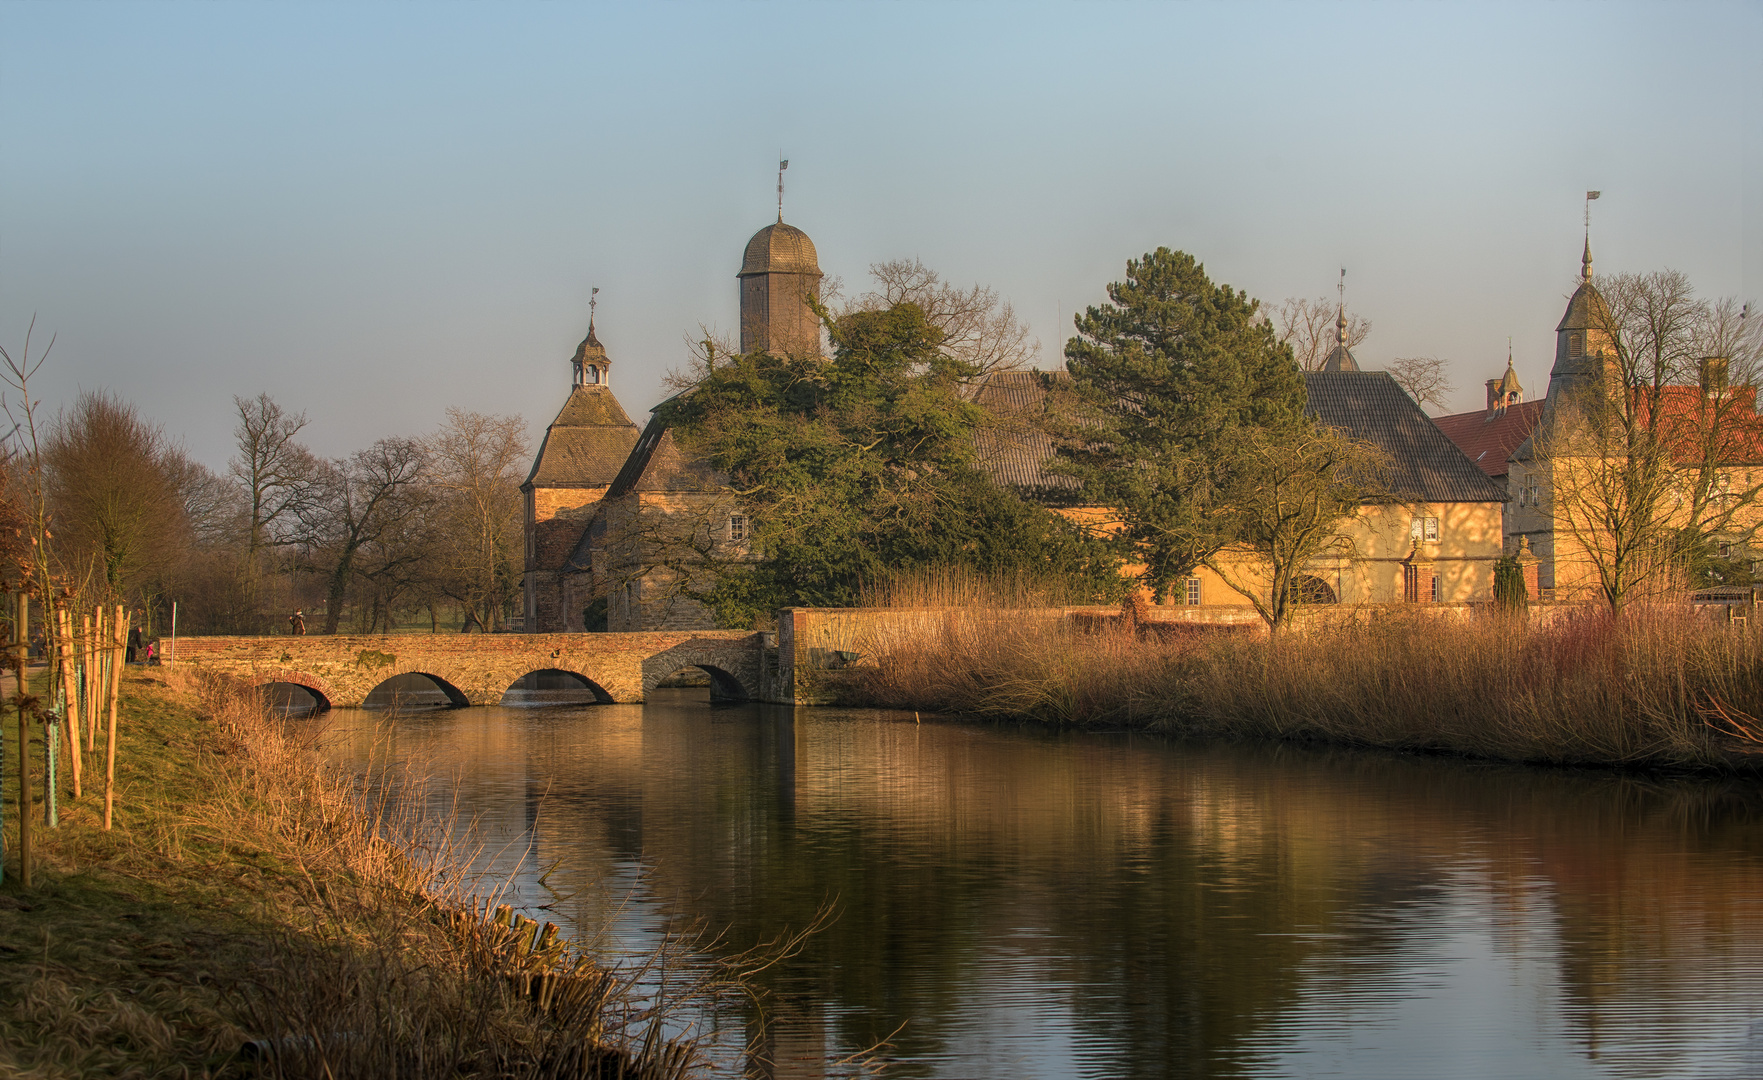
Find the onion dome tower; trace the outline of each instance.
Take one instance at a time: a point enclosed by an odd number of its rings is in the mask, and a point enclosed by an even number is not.
[[[1356,372],[1361,370],[1347,346],[1347,321],[1344,316],[1344,303],[1340,308],[1336,323],[1337,341],[1319,369],[1325,372]]]
[[[746,245],[742,266],[737,275],[740,285],[740,348],[742,352],[776,352],[791,355],[818,355],[820,351],[820,321],[808,304],[809,297],[817,298],[822,275],[818,266],[816,248],[805,232],[783,222],[780,214],[778,221],[759,230]]]

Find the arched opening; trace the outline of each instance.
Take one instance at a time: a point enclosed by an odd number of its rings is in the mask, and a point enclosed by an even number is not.
[[[380,683],[367,695],[362,704],[363,708],[396,708],[406,710],[464,707],[470,704],[465,695],[446,681],[427,674],[412,672],[391,677]]]
[[[715,702],[737,702],[749,700],[749,694],[737,678],[722,669],[709,665],[695,665],[680,669],[656,682],[655,689],[659,691],[677,691],[681,697],[697,697]]]
[[[300,684],[277,681],[260,685],[256,688],[265,708],[278,715],[289,717],[304,717],[328,710],[331,706],[329,701],[321,692]]]
[[[1299,603],[1306,605],[1324,605],[1337,603],[1338,599],[1333,589],[1321,578],[1311,575],[1302,575],[1295,580],[1294,587]]]
[[[544,669],[526,674],[511,684],[501,699],[500,704],[510,706],[569,706],[612,703],[612,697],[599,685],[579,674],[559,669]]]

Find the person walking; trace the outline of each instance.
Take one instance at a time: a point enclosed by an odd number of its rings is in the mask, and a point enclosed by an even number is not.
[[[139,625],[132,625],[128,634],[125,652],[125,663],[130,664],[136,663],[138,659],[143,640],[143,634]]]
[[[295,636],[305,636],[306,630],[302,611],[298,610],[289,618],[290,626],[290,633]]]

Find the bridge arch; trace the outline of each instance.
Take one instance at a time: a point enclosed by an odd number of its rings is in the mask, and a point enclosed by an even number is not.
[[[642,688],[645,698],[662,681],[683,669],[696,668],[709,675],[712,700],[741,701],[757,699],[759,695],[757,657],[751,648],[731,649],[728,642],[689,640],[644,659],[642,666]]]
[[[529,671],[510,681],[500,700],[500,704],[538,706],[551,705],[612,704],[615,699],[598,681],[583,672],[566,668],[548,667]]]
[[[281,668],[252,671],[245,679],[249,686],[260,693],[268,692],[277,684],[298,687],[310,693],[317,701],[317,711],[325,711],[333,707],[338,693],[327,680],[305,671]]]
[[[362,707],[397,707],[401,694],[413,705],[420,697],[432,695],[436,690],[445,698],[447,708],[467,707],[473,702],[450,678],[427,670],[409,670],[388,674],[373,685],[363,697]]]

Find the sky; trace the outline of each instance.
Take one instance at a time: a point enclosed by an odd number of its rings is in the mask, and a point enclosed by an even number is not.
[[[1482,382],[1503,372],[1509,338],[1519,377],[1533,396],[1545,389],[1557,322],[1579,270],[1585,190],[1598,189],[1590,233],[1598,272],[1682,269],[1707,296],[1763,294],[1763,4],[785,4],[124,4],[0,3],[0,344],[18,358],[34,316],[33,354],[56,342],[29,388],[47,414],[94,389],[128,400],[198,460],[221,470],[232,453],[233,397],[266,393],[309,420],[306,443],[328,457],[439,426],[449,407],[524,417],[536,439],[564,401],[593,286],[615,394],[640,424],[701,329],[737,330],[736,274],[746,239],[776,217],[776,161],[788,157],[784,218],[813,237],[823,271],[860,293],[872,263],[916,257],[957,284],[985,283],[1011,301],[1041,344],[1040,367],[1057,367],[1074,311],[1100,302],[1129,259],[1162,245],[1193,253],[1212,275],[1272,304],[1290,296],[1331,297],[1345,267],[1347,306],[1372,321],[1360,365],[1420,354],[1448,359],[1456,411],[1482,407]]]

